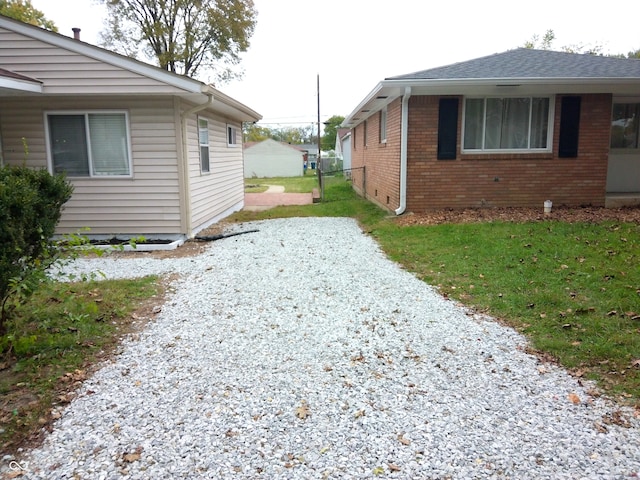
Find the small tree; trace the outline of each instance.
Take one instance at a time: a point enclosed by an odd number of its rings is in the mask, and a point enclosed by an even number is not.
[[[322,145],[322,149],[326,151],[333,150],[335,147],[337,132],[337,130],[345,119],[345,117],[337,115],[334,115],[327,120],[324,124],[325,125],[324,132],[321,143]]]
[[[24,167],[5,166],[0,168],[0,257],[0,334],[6,333],[6,322],[16,305],[25,300],[46,277],[46,269],[56,261],[56,244],[52,239],[64,204],[71,198],[73,187],[60,175],[53,176],[43,169],[37,170]]]

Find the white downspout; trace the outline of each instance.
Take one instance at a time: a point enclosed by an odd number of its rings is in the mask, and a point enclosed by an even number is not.
[[[408,103],[411,96],[411,87],[405,87],[405,92],[402,98],[401,127],[401,141],[400,164],[400,202],[399,206],[395,211],[396,216],[404,213],[406,208],[407,178],[407,158],[408,136]]]
[[[190,189],[189,168],[188,144],[187,139],[187,123],[188,117],[211,106],[214,100],[214,96],[213,89],[208,85],[203,85],[200,91],[208,97],[205,103],[196,105],[181,114],[182,124],[182,135],[183,151],[182,172],[183,180],[182,189],[184,193],[184,205],[185,225],[187,237],[191,237],[192,224],[191,213],[192,213]]]

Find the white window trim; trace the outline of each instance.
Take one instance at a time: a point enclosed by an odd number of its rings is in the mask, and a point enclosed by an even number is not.
[[[552,153],[553,149],[553,139],[555,112],[555,95],[494,95],[478,96],[474,95],[472,96],[467,96],[463,98],[463,111],[461,132],[460,145],[462,154],[476,154],[480,155],[487,154],[515,154],[538,153]],[[490,98],[549,98],[549,112],[547,130],[547,147],[543,148],[525,149],[465,149],[464,144],[466,121],[466,99],[488,99]],[[484,137],[484,125],[483,126],[483,139]]]
[[[239,130],[237,126],[229,124],[227,124],[226,127],[227,147],[235,148],[240,147],[242,142],[238,143],[238,134],[240,130]],[[230,143],[229,140],[229,132],[231,128],[235,133],[235,142],[237,143]]]
[[[200,170],[201,174],[209,174],[211,171],[211,148],[209,122],[208,118],[197,116],[196,122],[197,124],[199,152]],[[208,155],[207,163],[208,169],[206,170],[203,169],[202,154],[202,147],[206,145],[200,142],[200,121],[206,122],[207,135],[207,139],[208,143],[206,144]]]
[[[387,143],[387,133],[388,117],[388,113],[387,106],[385,106],[381,109],[380,118],[380,143],[384,144]],[[383,119],[384,117],[384,122],[382,121]]]
[[[125,127],[127,139],[127,150],[129,175],[93,175],[93,168],[90,147],[90,138],[87,138],[88,152],[89,172],[89,176],[76,176],[68,175],[68,178],[85,179],[99,179],[108,180],[133,178],[133,164],[129,114],[127,110],[125,110],[53,110],[44,112],[45,139],[48,169],[51,174],[54,174],[53,155],[51,148],[48,115],[84,115],[87,135],[89,134],[88,119],[88,114],[123,114],[125,118]]]

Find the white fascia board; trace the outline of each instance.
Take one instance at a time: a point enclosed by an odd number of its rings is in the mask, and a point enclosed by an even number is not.
[[[376,97],[382,88],[383,84],[384,83],[380,82],[376,86],[358,105],[345,119],[341,124],[341,127],[347,128],[351,128],[356,125],[360,123],[365,118],[358,117],[362,109],[366,107],[368,103]]]
[[[630,87],[640,88],[640,78],[629,77],[625,78],[587,78],[583,77],[571,78],[550,78],[499,78],[477,79],[429,79],[407,80],[389,80],[382,82],[385,87],[392,87],[403,88],[408,86],[415,90],[417,94],[443,94],[447,91],[451,94],[462,94],[479,89],[518,89],[537,88],[547,91],[554,89],[566,90],[568,86],[572,92],[579,91],[583,93],[611,93],[619,89],[625,90]]]
[[[0,89],[5,89],[18,91],[22,92],[37,93],[43,93],[43,88],[41,83],[36,81],[32,82],[27,81],[23,80],[0,76]]]

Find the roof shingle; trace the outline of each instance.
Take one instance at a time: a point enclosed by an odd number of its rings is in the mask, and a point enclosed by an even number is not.
[[[640,78],[640,60],[609,57],[586,54],[580,54],[520,48],[471,60],[403,75],[386,78],[385,80],[459,79],[521,78]]]

